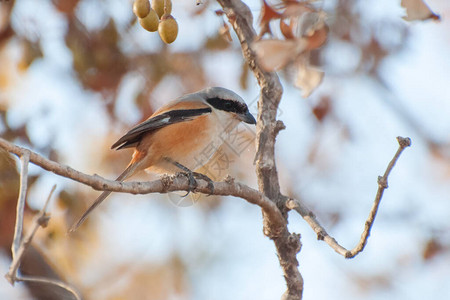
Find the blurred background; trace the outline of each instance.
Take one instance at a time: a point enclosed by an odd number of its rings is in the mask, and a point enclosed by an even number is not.
[[[326,73],[323,82],[308,98],[303,98],[288,74],[281,73],[284,92],[278,116],[287,127],[277,138],[277,159],[282,191],[287,195],[303,199],[332,236],[351,249],[358,241],[377,190],[377,176],[382,174],[397,148],[396,136],[409,136],[413,146],[407,149],[392,172],[368,245],[363,253],[351,260],[345,260],[317,238],[299,215],[291,213],[289,229],[302,235],[303,248],[298,257],[305,282],[304,299],[450,299],[450,293],[450,91],[450,1],[428,0],[429,7],[442,17],[440,22],[432,20],[407,22],[400,1],[325,0],[318,5],[326,12],[330,30],[327,43],[312,53],[312,60]],[[130,0],[0,0],[0,131],[1,137],[86,173],[115,178],[129,162],[131,151],[110,151],[110,145],[131,127],[146,118],[156,109],[178,96],[210,86],[222,86],[233,90],[245,98],[254,114],[259,91],[256,81],[245,65],[238,40],[233,31],[231,43],[222,35],[224,18],[214,12],[221,8],[213,0],[197,6],[195,1],[173,1],[173,14],[179,25],[178,39],[166,46],[156,34],[145,31],[137,24]],[[112,195],[74,235],[66,235],[67,229],[99,192],[31,166],[25,229],[35,212],[41,208],[53,184],[57,183],[57,195],[51,202],[51,221],[47,228],[39,231],[23,265],[23,273],[57,277],[75,286],[86,299],[279,299],[286,288],[273,243],[263,235],[261,210],[241,199],[193,196],[183,199],[176,195]],[[0,274],[8,271],[18,189],[18,158],[0,152]],[[240,142],[238,147],[228,147],[216,158],[213,177],[219,180],[228,174],[256,188],[253,162],[254,143]],[[0,280],[0,299],[73,299],[65,292],[48,286],[19,284],[12,288],[6,280]],[[256,29],[261,9],[261,1],[246,1],[254,15]],[[246,142],[254,137],[254,127],[240,127],[239,132]]]

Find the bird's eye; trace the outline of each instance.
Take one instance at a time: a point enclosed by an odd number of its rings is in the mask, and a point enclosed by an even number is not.
[[[225,108],[227,109],[231,109],[232,105],[230,102],[226,102],[224,105]]]

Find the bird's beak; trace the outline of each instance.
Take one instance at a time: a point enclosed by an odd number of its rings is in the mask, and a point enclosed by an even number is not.
[[[256,121],[254,117],[251,113],[247,111],[245,114],[239,114],[238,117],[240,120],[246,123],[251,124],[256,124]]]

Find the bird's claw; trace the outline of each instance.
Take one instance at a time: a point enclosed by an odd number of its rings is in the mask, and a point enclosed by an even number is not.
[[[213,194],[214,192],[214,187],[213,180],[212,180],[207,176],[201,173],[193,172],[194,177],[205,180],[207,183],[208,188],[210,191],[208,195],[209,196]]]
[[[191,192],[195,192],[196,187],[197,189],[198,184],[196,179],[201,179],[206,181],[210,192],[208,196],[213,194],[214,192],[214,188],[213,181],[207,176],[203,174],[197,172],[193,172],[192,171],[188,172],[182,172],[178,173],[183,175],[187,177],[188,181],[188,190],[186,194],[181,197],[185,197],[188,196]]]

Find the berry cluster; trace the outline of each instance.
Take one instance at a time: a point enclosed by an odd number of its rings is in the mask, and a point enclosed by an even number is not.
[[[159,35],[163,42],[169,44],[175,41],[178,33],[178,24],[171,14],[172,8],[172,4],[171,0],[152,0],[151,6],[149,0],[135,0],[133,4],[133,12],[138,17],[140,25],[145,29],[151,32],[158,31]]]

